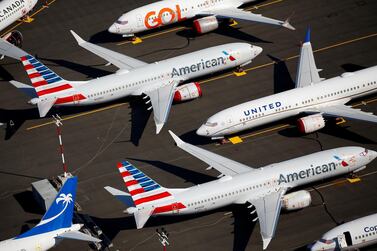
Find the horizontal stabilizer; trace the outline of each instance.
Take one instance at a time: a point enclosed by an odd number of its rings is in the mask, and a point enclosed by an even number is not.
[[[68,239],[85,241],[92,242],[99,242],[103,241],[99,239],[87,234],[83,233],[79,231],[70,231],[58,235],[56,238],[61,239]]]
[[[130,207],[135,207],[135,205],[130,194],[126,192],[119,190],[109,186],[105,186],[107,187],[104,187],[108,192],[114,196],[123,203],[127,206]]]
[[[11,84],[20,90],[25,94],[32,98],[37,98],[38,96],[36,92],[34,87],[30,86],[14,80],[9,81]]]
[[[143,228],[146,223],[152,214],[154,210],[154,208],[148,209],[144,209],[144,208],[142,209],[138,209],[138,210],[134,212],[135,221],[136,223],[137,229],[139,229]]]
[[[42,100],[37,103],[40,116],[41,117],[45,117],[46,115],[50,110],[55,103],[57,99],[58,98],[53,98],[46,100]]]

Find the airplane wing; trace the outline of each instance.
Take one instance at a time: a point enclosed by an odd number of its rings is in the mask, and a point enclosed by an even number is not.
[[[318,111],[322,112],[324,116],[338,117],[342,117],[352,119],[360,120],[377,123],[377,116],[372,114],[373,113],[364,112],[359,109],[355,109],[349,106],[343,105],[333,105],[335,106],[331,106],[318,108]]]
[[[219,155],[203,149],[190,144],[183,141],[171,131],[169,129],[169,132],[173,138],[179,148],[180,148],[201,160],[206,163],[210,166],[207,170],[214,168],[222,174],[218,177],[227,176],[233,176],[242,173],[253,171],[257,170],[250,167]]]
[[[0,55],[8,56],[17,60],[20,60],[21,57],[27,55],[28,53],[8,42],[3,39],[0,38]]]
[[[154,118],[156,126],[156,135],[160,132],[163,126],[166,122],[168,117],[173,100],[174,95],[176,87],[180,82],[176,80],[171,80],[169,83],[160,87],[142,91],[150,98],[150,100],[153,108]]]
[[[277,191],[275,191],[265,196],[255,200],[248,201],[255,206],[257,213],[259,221],[260,226],[260,230],[263,242],[263,249],[266,249],[269,244],[275,233],[281,209],[282,197],[285,194],[286,190],[285,188],[281,188]]]
[[[295,28],[291,25],[290,24],[288,18],[286,21],[282,21],[262,16],[261,14],[255,14],[248,11],[247,11],[233,7],[227,7],[229,8],[220,9],[216,9],[199,13],[198,15],[214,15],[219,18],[232,18],[244,20],[248,21],[252,21],[261,23],[277,25],[293,30],[295,30]]]
[[[57,235],[55,238],[60,239],[68,239],[85,241],[92,242],[100,242],[103,241],[99,239],[92,236],[88,234],[83,233],[79,231],[69,231]]]
[[[305,40],[301,48],[300,56],[298,66],[296,78],[296,88],[304,87],[307,86],[321,82],[324,79],[321,79],[318,73],[322,70],[318,69],[317,69],[314,58],[312,47],[310,41],[310,29],[308,29],[306,35]]]
[[[91,43],[84,40],[73,31],[71,29],[71,32],[74,37],[80,46],[95,54],[100,57],[104,59],[110,63],[116,66],[121,70],[130,70],[147,65],[148,64],[144,62],[136,59],[102,47]]]

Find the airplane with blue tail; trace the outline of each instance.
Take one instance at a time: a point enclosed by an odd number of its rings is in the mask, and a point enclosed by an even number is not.
[[[77,183],[77,177],[72,177],[67,179],[49,208],[41,220],[35,227],[11,239],[5,240],[0,242],[0,251],[16,251],[20,250],[25,251],[35,251],[33,250],[43,251],[48,250],[61,242],[62,240],[67,239],[79,240],[91,242],[100,242],[101,240],[79,231],[83,226],[80,224],[72,224],[76,193]]]

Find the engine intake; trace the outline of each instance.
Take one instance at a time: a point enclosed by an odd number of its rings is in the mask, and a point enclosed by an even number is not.
[[[311,133],[319,130],[325,127],[325,121],[322,115],[320,114],[314,114],[316,115],[312,115],[301,118],[297,120],[297,124],[298,130],[302,133]]]
[[[193,83],[186,84],[178,87],[177,86],[174,96],[174,102],[181,102],[194,99],[202,96],[202,90],[199,83],[197,82]]]
[[[219,23],[216,17],[214,16],[209,16],[203,18],[197,19],[193,21],[194,27],[195,29],[198,34],[202,34],[210,32],[218,28],[219,27]]]
[[[22,34],[19,31],[15,30],[16,31],[12,31],[3,36],[2,38],[8,42],[20,48],[22,46],[23,38]]]
[[[289,211],[301,209],[310,206],[311,202],[311,196],[309,192],[304,190],[299,191],[287,194],[283,196],[282,203],[282,208],[285,210]]]

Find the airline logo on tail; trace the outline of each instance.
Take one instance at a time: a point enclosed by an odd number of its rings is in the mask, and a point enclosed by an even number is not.
[[[72,86],[52,71],[41,63],[31,55],[27,55],[22,57],[21,56],[21,60],[34,88],[35,88],[38,96],[42,96],[70,89],[72,88]]]
[[[142,204],[172,197],[172,196],[167,190],[163,188],[154,181],[132,165],[126,161],[118,164],[118,169],[133,200],[136,207]]]

